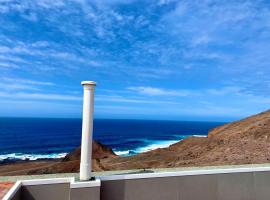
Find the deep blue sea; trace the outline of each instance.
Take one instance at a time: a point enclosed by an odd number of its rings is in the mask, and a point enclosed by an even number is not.
[[[44,158],[59,158],[64,156],[69,152],[80,145],[81,139],[81,119],[50,119],[28,118],[0,118],[0,161],[8,159],[19,159],[23,160],[27,159],[34,160]],[[161,147],[166,147],[186,137],[193,135],[200,137],[206,136],[209,130],[215,127],[224,124],[219,122],[195,122],[173,121],[138,120],[123,120],[97,119],[94,122],[94,139],[112,148],[116,154],[124,156],[132,155]]]

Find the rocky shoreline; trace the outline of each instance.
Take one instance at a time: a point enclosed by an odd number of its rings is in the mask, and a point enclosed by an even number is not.
[[[97,142],[93,143],[93,171],[119,170],[138,169],[163,168],[182,167],[207,166],[227,165],[256,164],[266,163],[270,162],[270,110],[256,115],[252,116],[242,120],[220,126],[210,131],[207,137],[189,137],[167,148],[158,149],[128,157],[119,157],[108,147]],[[0,175],[15,175],[38,174],[79,172],[80,154],[80,149],[78,148],[62,159],[52,160],[22,161],[9,164],[7,163],[0,165]]]

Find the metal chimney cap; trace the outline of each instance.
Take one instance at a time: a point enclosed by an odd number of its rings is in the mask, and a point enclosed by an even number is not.
[[[89,85],[96,86],[96,82],[92,81],[82,81],[81,84],[84,85]]]

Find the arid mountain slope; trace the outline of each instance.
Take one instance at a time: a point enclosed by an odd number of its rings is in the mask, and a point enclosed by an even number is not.
[[[236,122],[226,124],[210,131],[208,137],[202,138],[191,137],[172,145],[168,148],[156,150],[130,157],[120,157],[112,159],[106,159],[101,162],[105,169],[121,169],[144,168],[195,166],[220,165],[242,164],[261,163],[270,162],[270,110]]]

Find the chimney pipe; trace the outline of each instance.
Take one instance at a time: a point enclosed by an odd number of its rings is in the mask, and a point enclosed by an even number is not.
[[[92,152],[93,130],[93,122],[94,100],[94,91],[96,84],[94,81],[84,81],[80,83],[82,84],[84,89],[83,105],[83,109],[82,130],[81,151],[80,172],[80,180],[82,181],[86,181],[91,179],[92,161]]]

